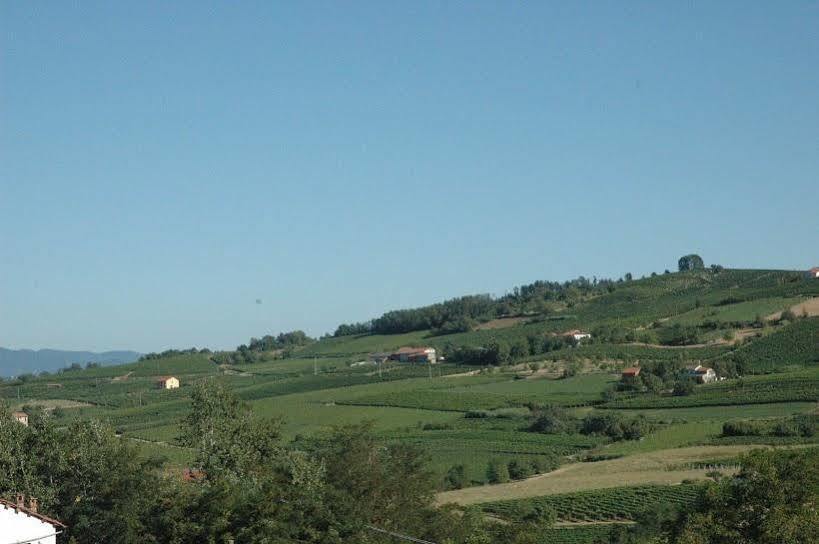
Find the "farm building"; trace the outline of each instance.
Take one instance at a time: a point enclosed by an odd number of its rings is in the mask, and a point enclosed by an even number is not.
[[[592,334],[579,330],[572,330],[564,333],[563,332],[563,336],[572,337],[575,341],[579,342],[584,339],[590,339]]]
[[[180,383],[177,377],[170,376],[164,376],[157,378],[156,384],[157,388],[162,389],[175,389],[180,387]]]
[[[28,426],[28,414],[25,412],[20,411],[16,411],[12,413],[12,415],[16,420],[26,426]]]
[[[688,375],[693,378],[699,383],[709,383],[713,382],[717,380],[717,376],[715,372],[712,368],[704,367],[698,364],[697,366],[688,370]]]
[[[435,349],[430,347],[403,347],[389,355],[389,359],[402,362],[417,362],[434,364],[437,362]]]
[[[624,379],[633,378],[639,376],[641,369],[638,367],[628,367],[623,369],[621,377]]]
[[[24,495],[18,495],[15,502],[0,499],[0,544],[55,544],[57,536],[65,529],[65,525],[58,521],[39,514],[38,510],[37,499],[29,498],[27,506]]]
[[[811,278],[815,278],[813,279],[819,278],[819,267],[815,267],[810,269],[807,273],[808,277]]]

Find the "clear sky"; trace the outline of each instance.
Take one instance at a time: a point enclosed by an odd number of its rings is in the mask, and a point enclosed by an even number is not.
[[[515,285],[541,279],[642,274],[674,267],[680,254],[699,252],[707,262],[736,267],[803,268],[819,264],[819,3],[815,2],[290,2],[5,2],[0,3],[0,341],[3,347],[160,350],[170,347],[230,348],[262,334],[300,328],[319,335],[343,321],[364,320],[382,312],[475,292],[503,293]]]

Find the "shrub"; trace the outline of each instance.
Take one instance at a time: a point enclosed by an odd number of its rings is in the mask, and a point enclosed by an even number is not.
[[[507,466],[507,470],[509,477],[513,480],[519,480],[524,479],[532,475],[532,468],[530,464],[521,461],[517,459],[512,459]]]
[[[651,431],[651,426],[644,416],[640,416],[633,418],[626,418],[618,414],[612,413],[597,414],[591,413],[584,418],[581,429],[581,433],[586,434],[598,434],[607,436],[616,441],[625,439],[630,440],[638,439]]]
[[[488,464],[486,473],[487,481],[494,484],[499,483],[504,483],[509,481],[509,472],[506,464],[497,459],[491,459]]]
[[[536,432],[546,434],[556,434],[570,431],[575,426],[574,418],[568,414],[565,410],[558,407],[548,407],[537,413],[535,419],[528,430],[532,432]]]
[[[673,390],[673,396],[687,396],[692,394],[695,390],[695,383],[693,379],[685,377],[676,381]]]
[[[451,467],[448,471],[444,479],[444,485],[445,489],[460,489],[466,486],[467,481],[465,469],[464,465],[460,464]]]

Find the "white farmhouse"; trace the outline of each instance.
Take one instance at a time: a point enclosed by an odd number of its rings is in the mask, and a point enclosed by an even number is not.
[[[717,380],[717,376],[715,372],[712,368],[705,367],[700,365],[693,368],[688,370],[688,375],[696,381],[701,384],[707,383],[711,383]]]
[[[37,513],[37,500],[30,497],[28,506],[25,506],[25,498],[18,494],[16,503],[0,499],[0,544],[56,544],[58,535],[65,529],[65,525],[57,521]]]
[[[577,330],[566,331],[568,332],[563,333],[564,336],[571,337],[578,343],[582,340],[591,338],[591,334],[587,332],[575,329]]]

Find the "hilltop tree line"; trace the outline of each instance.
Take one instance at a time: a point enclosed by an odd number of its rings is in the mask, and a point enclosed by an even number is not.
[[[272,353],[281,358],[290,356],[295,349],[306,346],[316,341],[300,329],[288,332],[282,332],[277,335],[266,335],[261,338],[251,338],[248,344],[239,345],[234,352],[224,352],[214,355],[211,359],[220,364],[248,364],[260,360],[263,353],[267,353],[268,359]]]
[[[548,313],[555,302],[570,308],[587,297],[615,291],[618,284],[633,281],[632,273],[627,273],[618,280],[580,277],[565,282],[539,281],[513,288],[511,292],[500,297],[483,294],[463,296],[419,308],[389,311],[378,317],[369,321],[339,325],[332,335],[337,337],[364,334],[397,334],[429,329],[436,334],[447,334],[471,331],[478,322],[502,317]],[[690,254],[679,258],[678,268],[681,272],[704,269],[704,263],[700,255]],[[712,271],[719,271],[723,267],[713,264]]]
[[[366,322],[339,325],[333,336],[345,336],[357,334],[394,334],[431,329],[434,333],[445,334],[470,331],[479,322],[504,317],[548,312],[550,303],[559,302],[570,306],[585,297],[615,290],[617,284],[626,280],[590,279],[582,277],[564,282],[539,281],[514,288],[511,293],[496,298],[488,294],[472,295],[454,298],[443,302],[413,309],[398,310],[387,312],[380,317]]]

